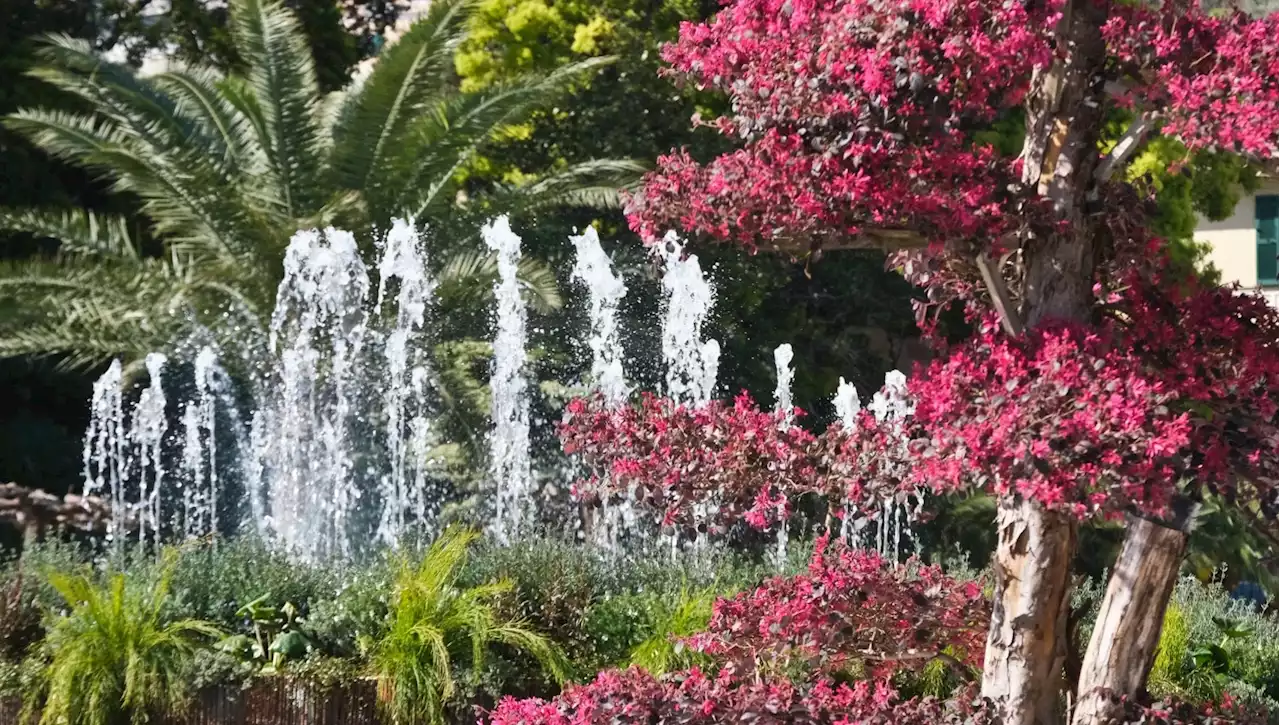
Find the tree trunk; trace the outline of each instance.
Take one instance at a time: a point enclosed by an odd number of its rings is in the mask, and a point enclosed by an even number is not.
[[[1087,323],[1091,314],[1096,252],[1102,247],[1097,237],[1101,225],[1088,206],[1096,191],[1094,176],[1105,111],[1106,48],[1100,30],[1107,17],[1106,5],[1088,0],[1068,0],[1056,30],[1059,58],[1053,67],[1036,72],[1026,100],[1026,135],[1023,152],[1023,183],[1050,201],[1060,226],[1023,242],[1021,327],[1029,331],[1049,319]],[[1062,670],[1068,648],[1070,570],[1076,544],[1076,522],[1066,515],[1049,512],[1037,503],[1008,495],[1001,500],[998,517],[999,541],[995,559],[996,589],[984,666],[982,694],[996,702],[1005,725],[1053,725],[1061,719]]]
[[[1004,725],[1051,725],[1058,721],[1062,666],[1066,656],[1070,569],[1076,546],[1076,522],[1063,514],[1050,512],[1034,502],[1005,497],[1000,502],[997,520],[999,538],[994,562],[995,596],[983,670],[982,695],[993,700],[1002,713]]]
[[[1123,707],[1116,696],[1132,697],[1144,688],[1155,657],[1165,613],[1188,541],[1186,520],[1169,525],[1129,516],[1122,549],[1110,578],[1081,668],[1076,709],[1072,721],[1073,725],[1104,725],[1122,714]]]

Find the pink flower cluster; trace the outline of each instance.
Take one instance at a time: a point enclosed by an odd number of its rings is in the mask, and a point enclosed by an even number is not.
[[[628,209],[634,229],[655,238],[669,227],[747,243],[806,244],[810,238],[856,235],[862,227],[909,227],[938,240],[996,234],[1001,228],[1008,183],[1016,177],[1015,161],[998,159],[991,149],[970,144],[966,133],[1023,100],[1034,68],[1052,60],[1050,31],[1060,3],[993,3],[980,0],[742,0],[727,7],[706,25],[684,24],[679,41],[663,50],[677,77],[730,94],[735,116],[714,122],[723,133],[746,140],[745,147],[702,166],[681,152],[660,159],[642,194],[631,197]]]
[[[903,725],[961,724],[984,725],[995,722],[993,711],[968,699],[946,703],[932,698],[902,701],[885,681],[834,684],[825,679],[799,684],[780,678],[739,678],[727,669],[711,674],[694,669],[657,679],[639,668],[602,672],[589,684],[570,687],[552,701],[505,698],[489,716],[489,725],[604,725],[666,723],[692,725],[809,723]]]
[[[737,672],[793,672],[799,669],[833,675],[859,664],[872,676],[887,677],[900,670],[917,670],[945,653],[956,663],[980,671],[991,610],[977,583],[955,581],[933,566],[890,567],[874,553],[852,550],[840,543],[829,549],[821,538],[807,572],[798,576],[773,578],[754,590],[716,601],[708,630],[685,641],[693,649],[712,655],[716,662]]]
[[[720,533],[743,518],[761,530],[789,516],[789,496],[816,485],[825,478],[815,436],[800,426],[785,426],[783,415],[762,411],[744,394],[730,404],[717,401],[694,409],[669,400],[644,393],[637,406],[610,407],[598,396],[574,400],[568,406],[559,431],[565,453],[580,454],[596,473],[575,485],[574,494],[587,502],[630,494],[646,507],[663,513],[663,526],[711,525],[711,534]],[[691,515],[694,503],[713,507],[708,520],[695,521]]]
[[[1111,54],[1117,59],[1132,87],[1128,101],[1163,121],[1162,133],[1178,137],[1191,149],[1209,148],[1270,158],[1276,154],[1276,134],[1280,119],[1280,85],[1276,71],[1280,61],[1280,48],[1276,41],[1277,15],[1258,21],[1237,10],[1227,17],[1212,17],[1198,10],[1185,11],[1186,3],[1167,2],[1159,11],[1139,4],[1117,6],[1103,30]]]
[[[482,714],[480,722],[492,725],[602,725],[668,723],[691,725],[791,724],[830,725],[996,725],[997,711],[974,697],[973,685],[963,686],[947,700],[928,698],[902,699],[890,683],[890,676],[901,670],[916,670],[948,647],[961,668],[981,665],[989,608],[976,584],[954,581],[933,567],[888,568],[873,555],[836,546],[829,550],[821,540],[807,574],[772,579],[752,592],[717,601],[708,631],[685,641],[711,656],[711,665],[656,677],[639,668],[603,671],[587,684],[571,685],[553,700],[504,698],[492,712]],[[1125,722],[1158,725],[1262,725],[1266,713],[1243,711],[1228,701],[1207,709],[1171,701],[1150,705],[1128,702]],[[864,664],[863,675],[849,681],[854,659]]]
[[[925,488],[937,492],[980,489],[997,494],[1016,494],[1080,517],[1113,516],[1132,509],[1164,516],[1176,495],[1206,490],[1245,502],[1271,502],[1277,487],[1277,405],[1280,359],[1276,311],[1259,298],[1217,288],[1178,287],[1132,274],[1122,293],[1101,293],[1100,314],[1107,315],[1097,328],[1048,323],[1010,340],[992,323],[908,383],[916,414],[902,423],[881,423],[864,411],[851,430],[837,424],[820,435],[781,425],[781,416],[759,410],[748,398],[692,409],[647,394],[638,406],[606,407],[598,398],[573,401],[559,430],[567,453],[580,453],[597,474],[578,485],[577,494],[589,499],[630,493],[644,506],[662,512],[664,525],[710,525],[714,535],[741,519],[760,529],[788,516],[792,501],[805,494],[862,502]]]
[[[1174,496],[1182,492],[1195,497],[1202,488],[1233,499],[1270,505],[1277,487],[1277,399],[1280,374],[1276,312],[1260,298],[1226,289],[1167,284],[1136,272],[1129,275],[1122,292],[1103,293],[1100,311],[1108,316],[1094,329],[1050,323],[1011,341],[992,326],[917,377],[910,385],[921,435],[927,443],[914,473],[917,482],[944,490],[976,485],[998,493],[1013,492],[1080,516],[1113,515],[1132,508],[1156,515],[1166,514]]]
[[[1036,70],[1053,63],[1061,0],[1031,3],[978,0],[735,0],[706,24],[684,24],[678,41],[663,49],[673,75],[689,83],[726,92],[732,101],[733,115],[709,122],[725,135],[742,140],[742,146],[702,165],[681,150],[660,158],[641,191],[627,199],[629,223],[645,238],[654,240],[670,229],[743,244],[799,252],[877,228],[911,230],[937,245],[988,243],[1038,217],[1042,200],[1019,184],[1020,162],[974,141],[974,133],[1023,101]],[[1155,119],[1159,132],[1181,138],[1192,148],[1217,148],[1270,158],[1276,153],[1278,117],[1276,20],[1208,16],[1193,3],[1171,2],[1156,10],[1139,3],[1109,3],[1111,17],[1102,29],[1121,93],[1112,101]]]
[[[1178,476],[1180,457],[1190,442],[1191,424],[1187,415],[1172,410],[1176,392],[1146,376],[1133,358],[1111,348],[1103,338],[1076,327],[1053,325],[1038,328],[1013,341],[996,331],[986,331],[911,384],[917,399],[917,419],[930,443],[915,473],[918,479],[947,490],[979,485],[998,494],[1015,493],[1055,509],[1067,508],[1080,517],[1107,509],[1122,509],[1132,502],[1160,512],[1167,506]]]
[[[554,700],[503,698],[492,712],[482,714],[479,723],[490,725],[648,725],[655,723],[679,723],[683,725],[951,725],[995,725],[1001,721],[989,702],[962,695],[946,700],[926,698],[901,699],[888,682],[860,680],[853,683],[834,683],[827,679],[798,683],[779,678],[742,678],[725,669],[713,674],[694,669],[657,678],[638,668],[604,671],[586,685],[571,685]],[[1167,700],[1153,705],[1128,702],[1121,725],[1263,725],[1270,721],[1265,711],[1247,709],[1228,703],[1221,706],[1198,706]]]

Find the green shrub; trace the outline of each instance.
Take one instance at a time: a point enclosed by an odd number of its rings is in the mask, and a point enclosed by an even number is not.
[[[685,669],[699,663],[704,658],[684,647],[680,640],[705,629],[709,623],[717,595],[714,589],[691,590],[686,586],[681,591],[677,600],[666,598],[655,600],[663,611],[649,637],[632,649],[630,664],[645,668],[656,676],[677,669]]]
[[[373,642],[381,638],[386,630],[395,571],[388,556],[371,562],[368,566],[350,570],[343,575],[343,583],[334,595],[312,602],[307,620],[309,630],[315,640],[318,649],[329,656],[359,659],[366,657]]]
[[[558,679],[563,679],[568,666],[553,642],[529,628],[523,620],[502,614],[500,602],[514,590],[513,582],[504,579],[468,586],[459,584],[459,575],[478,533],[453,526],[444,532],[416,563],[403,555],[397,565],[386,634],[372,647],[372,663],[380,681],[388,716],[396,723],[442,723],[448,702],[457,689],[455,661],[469,660],[472,670],[480,670],[490,649],[499,645],[528,653]]]
[[[30,648],[44,636],[39,609],[31,592],[31,580],[35,579],[19,568],[13,575],[0,580],[0,663],[7,662],[11,663],[21,660]]]
[[[201,640],[219,637],[221,632],[208,622],[191,619],[167,619],[165,613],[176,558],[170,551],[156,569],[154,576],[127,577],[121,572],[102,578],[89,573],[50,572],[47,579],[60,596],[66,612],[49,611],[46,616],[47,635],[38,656],[46,665],[23,694],[26,718],[42,707],[42,724],[67,723],[74,725],[106,725],[126,716],[134,723],[141,723],[157,711],[180,709],[189,695],[185,674]]]
[[[1161,634],[1153,666],[1149,676],[1148,689],[1155,697],[1163,697],[1180,694],[1179,680],[1183,673],[1183,669],[1190,647],[1190,631],[1185,613],[1177,601],[1172,601],[1168,606],[1162,626]]]
[[[341,567],[312,565],[292,561],[285,553],[256,537],[247,536],[226,540],[196,542],[182,546],[173,576],[173,596],[170,604],[176,616],[209,620],[231,632],[253,634],[252,622],[241,611],[245,605],[260,599],[277,607],[291,602],[305,618],[314,603],[332,598],[338,589],[343,571]]]

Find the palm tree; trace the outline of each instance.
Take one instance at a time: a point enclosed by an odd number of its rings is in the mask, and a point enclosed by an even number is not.
[[[184,67],[146,78],[96,55],[86,42],[57,34],[46,39],[33,74],[78,97],[90,113],[23,108],[5,122],[51,154],[94,171],[137,200],[157,244],[143,237],[122,217],[65,209],[0,209],[0,227],[59,240],[58,256],[8,265],[0,274],[0,356],[52,355],[68,366],[87,366],[115,356],[136,360],[152,349],[166,349],[196,328],[221,333],[220,319],[230,311],[260,326],[270,313],[286,244],[294,230],[332,224],[358,230],[387,229],[393,216],[428,222],[432,256],[445,273],[468,274],[473,281],[492,277],[493,267],[474,242],[482,219],[504,213],[532,213],[552,205],[608,206],[617,204],[617,189],[636,180],[641,168],[626,161],[589,161],[523,185],[490,189],[469,198],[463,192],[466,164],[479,148],[609,60],[593,59],[476,94],[458,93],[451,71],[454,51],[463,38],[473,0],[435,0],[427,14],[382,55],[365,82],[322,96],[317,85],[313,60],[295,17],[276,0],[231,0],[230,30],[244,73],[225,75],[204,67]],[[532,260],[523,269],[527,292],[544,308],[558,305],[553,274]],[[364,232],[360,242],[372,248],[372,232]]]

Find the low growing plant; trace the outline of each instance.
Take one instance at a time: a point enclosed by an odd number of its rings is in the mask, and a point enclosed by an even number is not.
[[[714,589],[691,590],[687,585],[681,589],[678,599],[666,607],[652,634],[632,650],[630,663],[658,675],[677,669],[685,669],[705,661],[705,657],[687,647],[683,640],[706,628],[712,616],[716,593]]]
[[[7,662],[13,663],[21,659],[32,645],[41,639],[43,635],[40,612],[32,597],[26,573],[20,567],[9,580],[0,580],[0,663]]]
[[[471,670],[479,670],[491,648],[498,644],[531,655],[559,681],[567,677],[567,662],[553,642],[528,627],[523,620],[501,615],[500,600],[514,591],[511,580],[501,579],[468,587],[460,586],[459,577],[478,532],[453,526],[445,531],[418,561],[402,558],[397,568],[386,634],[372,647],[372,663],[379,680],[382,703],[389,718],[396,724],[443,723],[447,701],[457,690],[455,661],[469,658]]]
[[[187,703],[189,692],[184,674],[201,642],[220,637],[221,631],[208,622],[195,619],[170,619],[165,613],[177,554],[167,551],[152,577],[129,577],[117,572],[103,580],[90,573],[51,572],[47,580],[62,598],[65,611],[46,612],[47,635],[37,656],[45,658],[46,666],[24,691],[24,718],[30,721],[42,709],[41,725],[107,725],[127,717],[132,723],[145,723],[155,712],[179,710]]]

